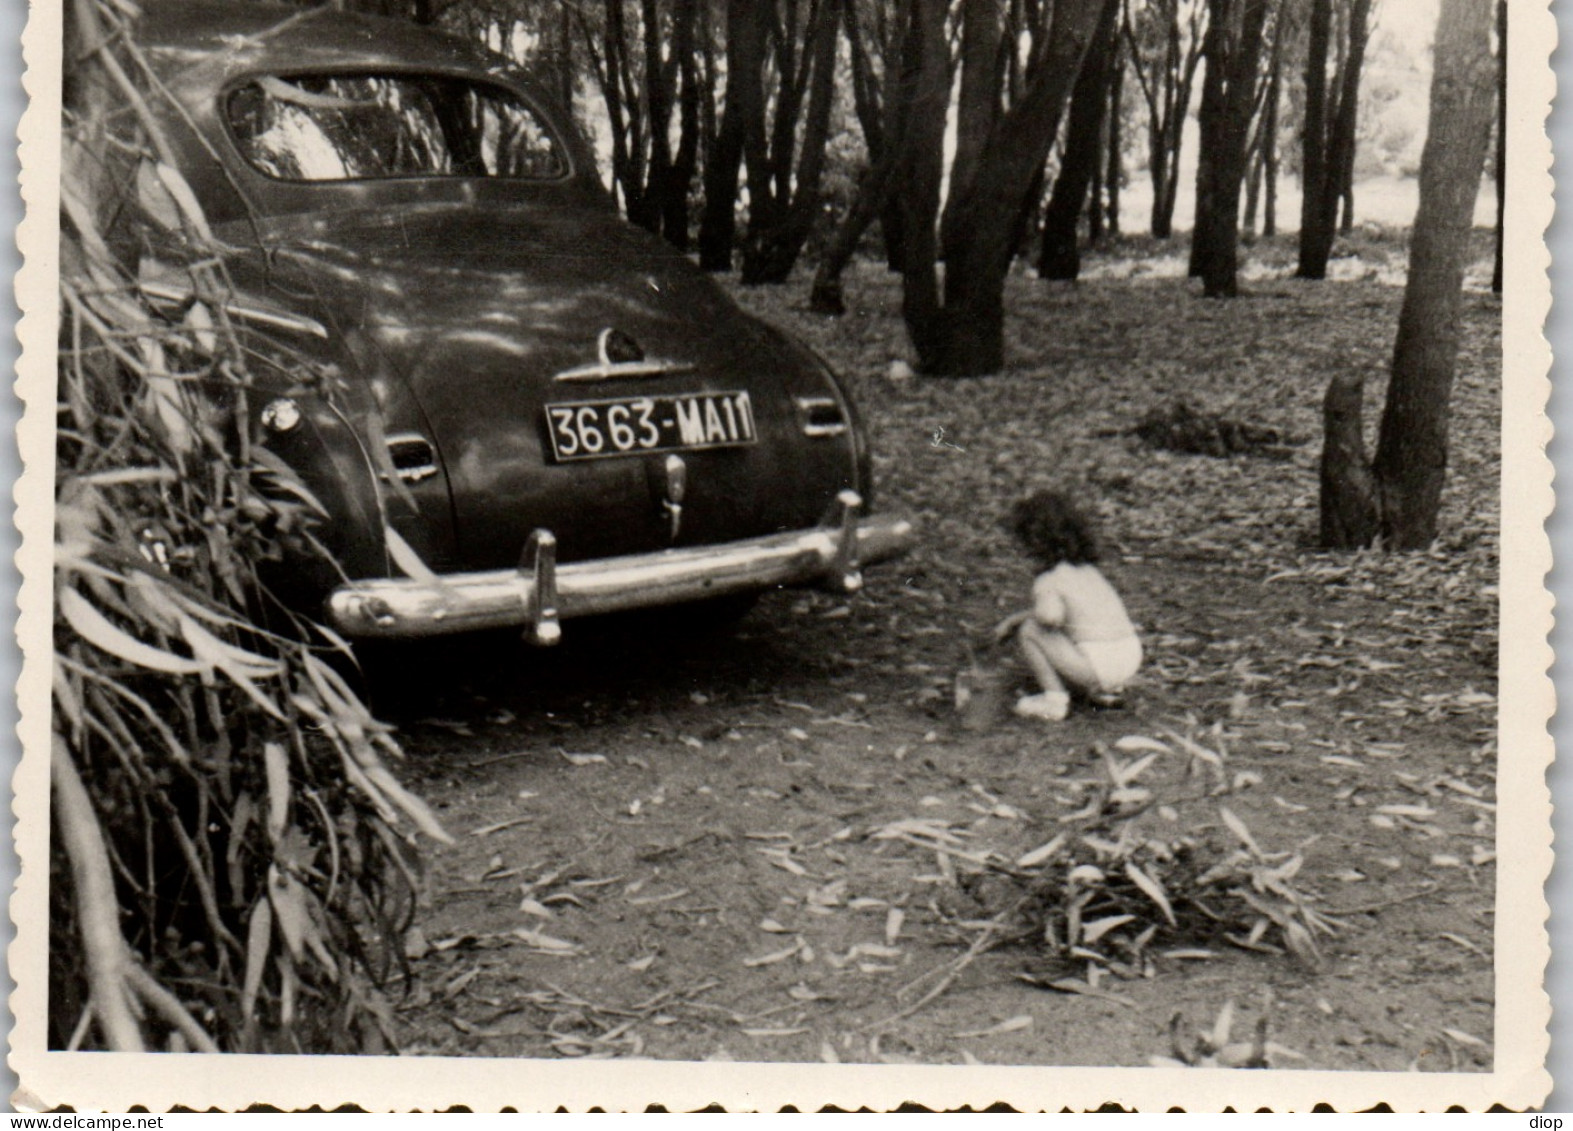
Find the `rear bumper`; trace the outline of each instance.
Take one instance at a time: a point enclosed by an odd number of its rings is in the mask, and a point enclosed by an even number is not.
[[[379,579],[349,583],[332,593],[327,603],[328,621],[341,633],[352,638],[418,638],[506,627],[522,627],[536,644],[553,644],[560,636],[560,619],[669,605],[780,586],[817,586],[848,593],[862,588],[861,567],[903,554],[912,542],[912,527],[905,519],[856,517],[862,502],[854,492],[843,491],[822,526],[734,542],[556,565],[554,536],[544,530],[532,534],[518,569],[449,574],[436,579]]]

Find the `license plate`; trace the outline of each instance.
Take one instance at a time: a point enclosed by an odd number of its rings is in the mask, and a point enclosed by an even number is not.
[[[749,445],[758,440],[749,393],[743,391],[663,396],[650,396],[552,404],[544,408],[554,459],[559,462],[663,452]]]

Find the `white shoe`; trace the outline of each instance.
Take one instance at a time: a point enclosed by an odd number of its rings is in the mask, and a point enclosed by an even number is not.
[[[1069,695],[1064,692],[1044,692],[1022,697],[1015,706],[1015,712],[1018,716],[1053,721],[1065,720],[1069,712]]]

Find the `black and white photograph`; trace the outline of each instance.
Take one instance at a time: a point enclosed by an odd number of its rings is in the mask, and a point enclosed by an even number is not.
[[[1546,1102],[1551,687],[1547,309],[1552,14],[1544,0],[68,0],[31,10],[22,132],[19,726],[11,1059],[19,1110],[348,1105],[367,1109],[1001,1108],[1522,1110]]]

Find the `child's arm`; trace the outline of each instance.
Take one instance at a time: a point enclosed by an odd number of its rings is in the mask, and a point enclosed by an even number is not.
[[[1038,623],[1051,628],[1062,627],[1065,623],[1069,613],[1058,585],[1046,574],[1040,576],[1034,583],[1032,592],[1033,600],[1032,616]]]
[[[996,644],[1003,643],[1020,628],[1020,626],[1033,616],[1033,610],[1019,610],[1000,621],[994,630],[994,639]]]

